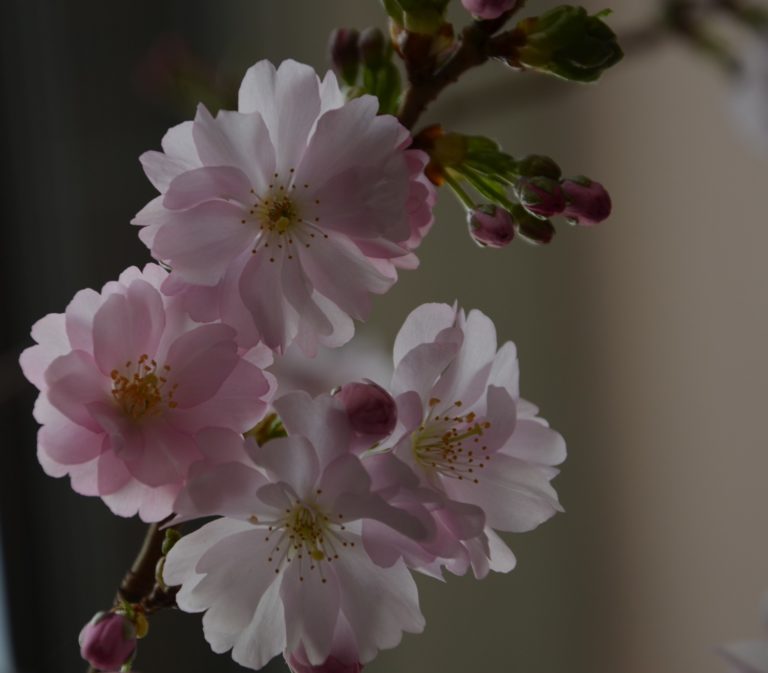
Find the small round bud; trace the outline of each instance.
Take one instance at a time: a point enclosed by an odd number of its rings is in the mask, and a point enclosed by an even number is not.
[[[372,69],[377,69],[383,65],[385,58],[385,36],[379,28],[373,27],[369,27],[361,32],[359,36],[358,43],[359,50],[362,61],[365,66]]]
[[[397,407],[391,395],[380,386],[370,381],[364,382],[354,382],[346,384],[339,389],[337,396],[345,407],[352,428],[357,432],[363,435],[376,436],[387,436],[394,430],[397,420]]]
[[[134,654],[136,647],[137,633],[133,622],[125,616],[110,612],[100,612],[80,631],[79,641],[81,650],[81,656],[95,668],[102,670],[119,670]]]
[[[562,212],[566,205],[565,195],[558,182],[548,177],[540,176],[536,177],[520,177],[515,185],[515,192],[522,206],[530,213],[538,217],[547,218]]]
[[[292,673],[360,673],[363,668],[362,664],[358,662],[348,663],[336,658],[332,655],[327,658],[325,662],[319,665],[312,665],[307,658],[300,653],[286,654],[286,661],[291,669]]]
[[[462,0],[462,3],[466,10],[476,17],[487,20],[491,19],[495,19],[505,12],[513,9],[519,4],[519,0]]]
[[[359,32],[354,29],[339,28],[333,31],[330,37],[329,44],[330,59],[333,69],[345,83],[351,86],[355,83],[357,76],[360,59],[360,54],[358,46]]]
[[[514,239],[514,221],[512,215],[506,210],[493,205],[483,204],[468,213],[469,233],[478,245],[486,247],[501,248],[509,244]]]
[[[513,211],[513,215],[516,231],[519,236],[530,243],[538,245],[544,245],[550,243],[556,232],[554,227],[549,220],[540,218],[532,215],[521,206],[517,206]]]
[[[547,156],[546,155],[528,155],[518,162],[517,169],[521,176],[530,177],[546,177],[555,180],[559,180],[562,174],[560,167],[554,160]]]
[[[567,203],[563,214],[571,223],[583,226],[592,226],[608,218],[612,209],[612,204],[610,196],[607,191],[601,184],[583,176],[562,181],[562,187]]]

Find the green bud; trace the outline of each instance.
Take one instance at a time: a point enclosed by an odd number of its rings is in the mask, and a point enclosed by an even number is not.
[[[520,176],[531,177],[546,177],[555,180],[559,180],[562,174],[562,172],[558,164],[549,157],[542,155],[537,155],[533,154],[525,157],[517,163],[517,169]]]
[[[162,543],[161,551],[164,556],[167,555],[174,545],[180,540],[182,536],[180,532],[176,529],[172,528],[165,529],[165,536]]]
[[[244,433],[246,438],[250,436],[254,437],[260,447],[272,439],[286,437],[287,433],[279,416],[275,413],[270,413],[252,429]]]
[[[512,209],[512,213],[515,223],[516,230],[520,237],[533,244],[542,245],[550,243],[555,234],[555,228],[549,220],[536,217],[527,212],[522,206],[518,205]]]
[[[518,24],[516,31],[525,36],[525,43],[517,49],[516,60],[519,65],[571,81],[590,82],[597,80],[604,71],[621,60],[623,53],[612,30],[601,18],[603,13],[590,16],[583,7],[561,6],[547,12],[540,16],[527,19]]]

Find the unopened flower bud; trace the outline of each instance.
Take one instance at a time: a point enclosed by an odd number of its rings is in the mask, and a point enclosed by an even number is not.
[[[330,60],[334,71],[348,85],[353,86],[356,80],[360,61],[360,52],[358,47],[359,33],[356,29],[339,28],[332,32],[329,43]]]
[[[325,662],[319,665],[312,665],[305,656],[300,653],[286,654],[286,661],[291,669],[292,673],[360,673],[363,669],[363,665],[358,662],[348,663],[339,659],[332,655],[327,658]]]
[[[132,621],[125,616],[110,612],[100,612],[80,631],[79,641],[81,650],[81,656],[95,668],[102,670],[119,670],[133,655],[135,651],[137,638],[136,629]]]
[[[555,180],[559,180],[562,174],[560,167],[554,160],[547,156],[546,155],[529,155],[520,160],[517,165],[517,170],[521,176],[532,177],[546,177]]]
[[[468,213],[469,233],[478,245],[496,248],[502,248],[509,244],[514,238],[514,221],[512,215],[506,210],[490,204],[483,204]]]
[[[382,66],[385,60],[385,49],[386,43],[385,36],[379,28],[373,27],[369,27],[362,31],[359,36],[358,43],[359,51],[362,62],[367,68],[376,69]]]
[[[541,245],[550,243],[556,232],[554,227],[550,221],[533,216],[520,206],[517,206],[512,213],[517,234],[530,243]]]
[[[397,420],[397,407],[391,395],[380,386],[370,381],[348,383],[341,387],[337,394],[345,408],[352,428],[360,434],[372,436],[387,436],[394,430]]]
[[[525,67],[544,72],[572,81],[589,82],[597,80],[604,71],[622,59],[623,53],[618,43],[616,35],[602,19],[603,12],[591,17],[583,7],[564,5],[550,10],[539,16],[521,21],[514,32],[525,36],[525,43],[517,50],[516,62]]]
[[[515,183],[515,192],[522,206],[530,213],[538,217],[547,218],[562,212],[566,205],[565,195],[557,181],[547,177],[540,176],[538,177],[522,177]]]
[[[519,0],[461,0],[464,7],[474,16],[483,19],[495,19],[505,12],[513,9],[519,4]]]
[[[571,223],[586,226],[591,226],[603,221],[610,215],[612,208],[611,198],[607,191],[601,184],[583,176],[572,179],[564,180],[561,185],[565,196],[567,204],[563,214]]]

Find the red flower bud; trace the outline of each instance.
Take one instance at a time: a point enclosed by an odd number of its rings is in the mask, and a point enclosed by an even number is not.
[[[496,248],[506,247],[514,238],[514,221],[512,215],[507,211],[494,205],[481,205],[468,213],[469,233],[478,245]]]
[[[360,434],[372,436],[387,436],[394,430],[397,420],[397,410],[395,402],[389,393],[372,381],[347,383],[336,393],[344,406],[353,429]]]
[[[563,180],[562,189],[565,195],[567,205],[562,214],[572,223],[584,226],[591,226],[603,221],[610,215],[612,208],[611,198],[606,189],[599,183],[582,176],[573,179]]]
[[[522,177],[516,182],[515,192],[522,206],[531,214],[545,219],[562,212],[566,206],[565,196],[558,182],[550,178],[542,176],[535,177]]]
[[[339,28],[332,32],[329,42],[329,52],[333,69],[346,84],[353,85],[357,77],[360,58],[358,45],[359,33],[354,29]]]
[[[134,624],[124,615],[103,612],[97,614],[81,631],[79,638],[81,650],[81,656],[95,668],[102,670],[119,670],[134,654],[136,647],[136,630]]]

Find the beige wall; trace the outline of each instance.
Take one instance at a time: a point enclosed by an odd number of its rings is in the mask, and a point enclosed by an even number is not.
[[[544,89],[540,101],[524,99],[518,82],[532,79],[493,67],[456,87],[430,116],[461,130],[495,136],[515,155],[533,151],[551,153],[569,173],[587,173],[609,185],[616,205],[612,220],[593,231],[574,231],[561,224],[555,243],[545,250],[517,244],[504,251],[477,250],[467,238],[462,213],[447,193],[442,196],[435,231],[424,244],[422,269],[406,275],[392,293],[378,302],[371,328],[391,338],[408,310],[424,300],[458,300],[465,306],[482,308],[494,317],[502,337],[516,340],[521,351],[523,391],[567,438],[571,454],[557,482],[567,513],[530,534],[509,539],[520,560],[518,570],[477,583],[468,578],[420,582],[428,629],[370,665],[370,672],[474,673],[479,670],[530,673],[714,673],[724,669],[711,650],[721,640],[759,634],[758,600],[768,585],[768,511],[766,504],[768,389],[768,268],[764,262],[768,227],[763,209],[768,193],[768,158],[753,153],[729,124],[724,97],[727,87],[719,72],[682,47],[672,45],[626,61],[596,87],[555,86]],[[362,26],[380,18],[375,0],[261,2],[232,4],[239,18],[221,29],[233,30],[245,11],[253,11],[254,34],[269,26],[259,54],[277,59],[291,55],[321,65],[326,29],[338,24]],[[627,25],[647,14],[649,3],[615,0],[614,25]],[[274,16],[304,11],[303,28],[289,26]],[[589,2],[591,10],[612,3]]]

